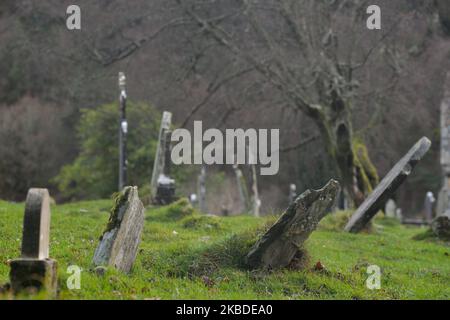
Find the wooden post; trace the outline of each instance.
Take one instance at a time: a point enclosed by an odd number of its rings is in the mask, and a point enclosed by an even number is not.
[[[57,293],[57,265],[56,261],[49,258],[50,209],[50,197],[47,189],[30,189],[27,196],[26,201],[23,228],[21,258],[12,261],[10,265],[10,278],[13,294],[27,293],[31,293],[43,290],[47,293],[48,297],[55,298]]]
[[[165,155],[164,148],[165,145],[166,131],[170,130],[172,115],[170,112],[165,111],[163,114],[159,134],[157,150],[155,156],[154,165],[152,173],[151,184],[151,194],[153,198],[156,196],[158,180],[160,175],[164,172]]]

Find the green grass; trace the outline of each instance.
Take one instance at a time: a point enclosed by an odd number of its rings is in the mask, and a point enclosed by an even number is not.
[[[177,215],[177,207],[186,205],[179,203],[168,207],[147,210],[143,236],[135,266],[130,276],[109,269],[104,276],[98,276],[92,270],[91,260],[99,238],[108,221],[112,200],[104,200],[52,206],[51,244],[50,255],[59,263],[59,274],[60,298],[65,299],[450,299],[450,249],[447,244],[434,241],[428,237],[420,237],[420,241],[412,238],[425,232],[423,228],[401,226],[393,220],[377,219],[373,227],[373,233],[354,235],[338,231],[333,225],[342,225],[343,214],[328,217],[306,243],[306,248],[309,253],[309,263],[305,270],[289,270],[266,272],[246,270],[243,261],[244,256],[257,237],[274,218],[255,218],[248,216],[226,217],[221,218],[200,215],[190,208],[185,207]],[[7,282],[9,269],[7,260],[19,257],[24,205],[0,201],[0,284]],[[366,289],[367,267],[374,264],[382,268],[381,290]],[[68,290],[66,283],[69,276],[66,272],[68,265],[79,265],[82,269],[80,290]],[[314,265],[320,260],[324,270],[315,270]]]

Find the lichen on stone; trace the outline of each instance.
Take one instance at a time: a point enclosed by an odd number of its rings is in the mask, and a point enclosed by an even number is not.
[[[120,224],[123,217],[122,213],[126,210],[126,206],[130,192],[133,187],[124,187],[123,191],[115,193],[112,197],[114,200],[114,205],[110,211],[110,217],[107,225],[105,231],[104,229],[103,235],[108,232],[118,227]]]

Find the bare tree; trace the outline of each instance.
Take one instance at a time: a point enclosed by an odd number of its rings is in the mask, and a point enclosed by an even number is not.
[[[255,81],[262,81],[276,89],[280,99],[293,110],[298,110],[311,119],[319,129],[327,151],[336,165],[346,192],[356,205],[362,202],[364,198],[378,182],[378,175],[370,160],[365,145],[354,137],[352,122],[353,103],[360,92],[360,79],[365,76],[365,68],[374,53],[379,53],[383,48],[386,57],[383,67],[385,74],[384,88],[375,88],[372,92],[388,89],[395,85],[400,70],[395,66],[399,57],[394,55],[397,51],[389,50],[389,42],[404,17],[400,16],[374,35],[366,29],[366,10],[369,4],[367,1],[354,0],[350,1],[274,0],[251,1],[247,0],[229,1],[226,6],[222,1],[204,1],[176,0],[187,16],[195,22],[201,35],[231,53],[236,59],[235,63],[227,66],[225,75],[217,76],[222,82],[242,75],[245,71],[255,73]],[[193,115],[202,105],[192,109]],[[216,90],[209,93],[214,94]]]

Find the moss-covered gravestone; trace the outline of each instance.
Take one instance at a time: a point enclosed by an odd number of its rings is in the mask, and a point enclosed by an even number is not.
[[[345,228],[346,231],[356,233],[364,229],[371,220],[382,207],[387,200],[392,197],[394,193],[412,172],[417,163],[422,159],[431,147],[431,142],[428,138],[424,137],[416,143],[402,159],[398,162],[360,206],[352,216]]]
[[[30,189],[26,199],[22,241],[21,258],[11,261],[10,266],[10,277],[11,287],[14,294],[21,294],[34,293],[40,291],[45,291],[49,297],[56,297],[57,291],[57,265],[56,261],[49,258],[50,209],[50,197],[47,189]]]
[[[100,242],[94,254],[93,263],[97,266],[112,266],[118,270],[126,273],[130,272],[135,261],[140,241],[144,223],[144,207],[138,195],[138,187],[126,187],[116,198],[116,203],[111,211],[111,215],[106,229],[100,239]]]
[[[335,204],[340,188],[339,183],[332,179],[322,190],[308,190],[301,195],[290,205],[286,211],[280,218],[263,236],[252,248],[246,258],[247,265],[252,268],[271,269],[283,268],[289,266],[294,259],[301,258],[303,244],[316,228],[321,219],[327,215]]]

